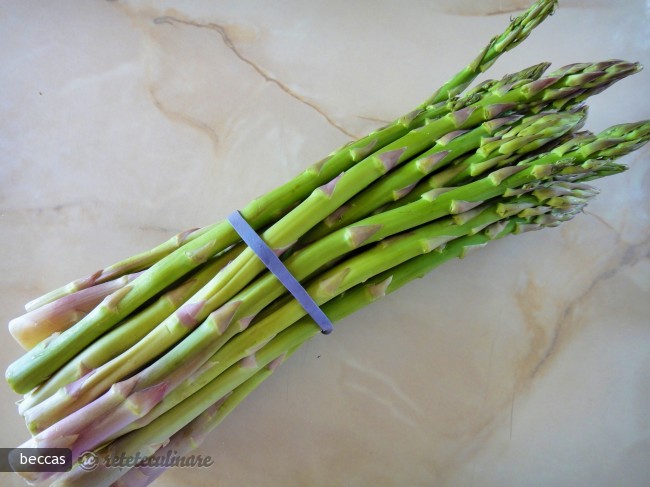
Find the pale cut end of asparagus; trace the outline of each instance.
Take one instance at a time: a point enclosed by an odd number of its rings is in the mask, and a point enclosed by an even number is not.
[[[23,315],[13,319],[9,323],[9,330],[13,337],[24,349],[29,350],[54,333],[66,330],[84,317],[106,297],[116,291],[122,288],[135,279],[141,273],[135,273],[118,278],[114,280],[92,286],[64,296],[56,300],[43,305]]]

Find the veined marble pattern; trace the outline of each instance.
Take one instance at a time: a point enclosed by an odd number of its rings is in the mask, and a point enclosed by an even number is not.
[[[465,63],[529,1],[280,1],[1,2],[0,131],[1,322],[21,313],[22,304],[56,286],[157,243],[179,230],[211,223],[282,182],[343,143],[365,133],[413,107]],[[220,426],[198,451],[215,459],[213,469],[168,471],[155,485],[374,486],[557,486],[643,486],[650,477],[650,199],[649,149],[628,157],[629,172],[594,184],[603,191],[583,215],[559,229],[511,237],[446,266],[342,322],[330,337],[319,337],[305,346]],[[650,67],[650,3],[646,0],[593,1],[566,1],[524,44],[502,58],[491,70],[492,78],[546,59],[561,64],[612,58],[638,60]],[[650,72],[627,79],[593,100],[587,129],[598,130],[612,124],[650,118]],[[3,447],[17,446],[28,435],[12,404],[18,397],[2,382]],[[2,366],[7,365],[21,353],[3,329]],[[24,485],[17,477],[2,473],[2,485]]]

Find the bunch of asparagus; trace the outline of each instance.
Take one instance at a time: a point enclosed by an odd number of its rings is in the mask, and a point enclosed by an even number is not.
[[[510,234],[556,226],[573,218],[598,191],[584,182],[626,170],[617,160],[650,140],[650,121],[614,126],[596,135],[582,130],[587,114],[586,99],[640,69],[640,65],[617,60],[569,65],[545,75],[549,64],[539,64],[497,80],[487,80],[468,90],[470,83],[502,54],[522,42],[538,24],[554,11],[556,0],[539,0],[486,46],[477,57],[420,106],[386,126],[339,149],[286,184],[251,202],[241,212],[331,320],[335,322],[444,263]],[[10,322],[11,333],[28,352],[8,368],[6,378],[16,392],[25,394],[18,408],[33,436],[22,447],[70,447],[76,464],[70,472],[24,474],[30,482],[51,481],[60,486],[146,486],[165,470],[150,466],[85,468],[85,452],[92,451],[101,459],[123,455],[147,457],[188,452],[303,343],[321,331],[226,221],[178,234],[167,242],[71,283],[25,305],[28,313]]]

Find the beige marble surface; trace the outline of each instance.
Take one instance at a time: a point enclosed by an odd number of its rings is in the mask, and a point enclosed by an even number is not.
[[[529,3],[523,0],[453,1],[151,1],[79,2],[0,1],[0,319],[3,323],[21,312],[22,304],[56,286],[153,245],[180,230],[213,222],[288,178],[349,139],[361,135],[413,107],[478,51],[491,35],[501,31],[513,9]],[[560,229],[508,238],[447,266],[339,324],[333,335],[312,340],[245,402],[200,448],[216,462],[212,469],[170,471],[155,485],[280,486],[645,486],[650,482],[650,234],[649,149],[628,158],[631,170],[597,185],[604,191],[583,215]],[[493,69],[494,77],[546,59],[560,64],[616,57],[650,63],[650,4],[647,0],[569,1],[522,46],[502,59]],[[615,123],[650,118],[650,73],[645,71],[592,100],[589,128],[596,131]],[[16,446],[27,437],[13,404],[17,397],[1,382],[2,447]],[[4,368],[21,353],[3,328],[0,362]],[[7,473],[0,478],[1,485],[23,485]]]

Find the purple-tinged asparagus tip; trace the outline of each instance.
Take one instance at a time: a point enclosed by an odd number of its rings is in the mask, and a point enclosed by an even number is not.
[[[251,316],[244,317],[239,319],[238,321],[240,328],[241,331],[247,329],[250,324],[254,319],[256,315],[249,315]]]
[[[319,188],[326,196],[331,197],[334,191],[336,186],[341,179],[344,174],[344,171],[327,183]]]
[[[286,353],[284,353],[274,359],[266,366],[269,371],[273,372],[282,364],[286,357]]]
[[[330,227],[337,223],[342,217],[349,208],[349,205],[342,205],[333,212],[327,217],[325,218],[324,222],[326,226]]]
[[[371,297],[373,301],[380,298],[384,297],[386,294],[386,292],[393,279],[392,275],[378,283],[371,285],[367,286],[367,292]]]
[[[208,260],[212,256],[214,252],[216,241],[212,240],[196,249],[186,251],[185,254],[189,260],[197,264],[201,264]]]
[[[494,185],[497,186],[503,182],[504,180],[517,173],[527,168],[527,165],[521,165],[517,166],[510,166],[499,169],[493,172],[488,176]]]
[[[190,235],[201,229],[199,228],[192,228],[179,233],[174,237],[176,242],[176,245],[179,247],[185,243],[188,239]]]
[[[384,226],[380,224],[375,225],[368,225],[356,226],[346,229],[346,234],[347,238],[352,246],[356,248],[362,245]]]
[[[455,238],[454,236],[443,235],[441,236],[433,237],[422,241],[422,245],[423,249],[426,253],[431,252],[435,250],[443,248],[447,243]]]
[[[402,198],[408,194],[416,187],[417,183],[413,183],[403,188],[401,188],[392,192],[393,200],[396,201]]]
[[[231,323],[237,310],[242,304],[241,299],[236,301],[232,301],[225,304],[210,314],[207,320],[213,323],[220,334],[223,334],[227,329]]]
[[[383,166],[387,172],[394,168],[398,163],[399,159],[406,149],[406,147],[401,148],[381,153],[377,156]]]
[[[489,105],[484,109],[486,118],[491,119],[496,118],[500,115],[514,109],[518,106],[514,103],[498,103]]]
[[[276,247],[272,249],[272,252],[278,257],[279,257],[295,245],[296,241],[294,241],[290,243],[281,247]]]
[[[462,127],[467,121],[477,108],[474,106],[469,106],[451,113],[449,115],[453,121],[456,127]]]
[[[449,155],[450,151],[446,150],[445,151],[441,151],[422,158],[418,159],[416,163],[418,170],[424,174],[428,174],[439,167],[444,159]]]
[[[66,286],[66,290],[73,292],[75,292],[94,286],[97,282],[99,280],[104,277],[105,269],[97,271],[90,275],[76,280]],[[26,303],[24,307],[27,312],[33,311],[53,301],[50,296],[49,292],[48,294],[39,297]]]
[[[524,91],[528,97],[532,97],[538,94],[547,88],[558,82],[563,77],[559,76],[550,76],[533,81],[522,87],[522,91]]]
[[[377,143],[377,139],[375,138],[369,142],[369,143],[362,147],[350,149],[350,153],[353,161],[357,162],[367,157],[373,150]]]
[[[502,234],[506,227],[508,222],[507,220],[501,220],[497,222],[490,225],[485,229],[484,233],[489,239],[493,240]]]
[[[339,293],[339,289],[342,283],[351,270],[350,268],[346,267],[336,272],[332,275],[324,279],[318,283],[318,287],[317,294],[326,298],[330,298],[337,295]]]
[[[142,390],[130,394],[126,401],[128,407],[141,416],[148,412],[163,399],[168,389],[168,385],[167,382],[162,382],[146,388]]]
[[[117,312],[119,307],[120,303],[134,287],[131,285],[127,285],[109,295],[103,300],[101,304],[108,310],[113,312]]]
[[[94,373],[96,369],[94,369],[81,376],[80,378],[64,386],[65,393],[71,397],[76,397],[79,393],[85,383]]]
[[[84,287],[89,287],[95,285],[95,284],[99,278],[103,275],[104,271],[103,269],[99,270],[98,270],[92,274],[84,278],[82,278],[76,281],[75,282]]]
[[[203,300],[195,302],[190,302],[183,305],[176,311],[176,317],[181,325],[189,329],[193,329],[197,325],[198,321],[198,317],[201,311],[207,303]]]
[[[450,205],[450,214],[455,215],[461,213],[466,212],[482,204],[484,201],[473,201],[453,200]]]
[[[250,369],[256,369],[258,366],[255,354],[254,353],[249,355],[248,355],[240,360],[239,364],[241,368]]]

